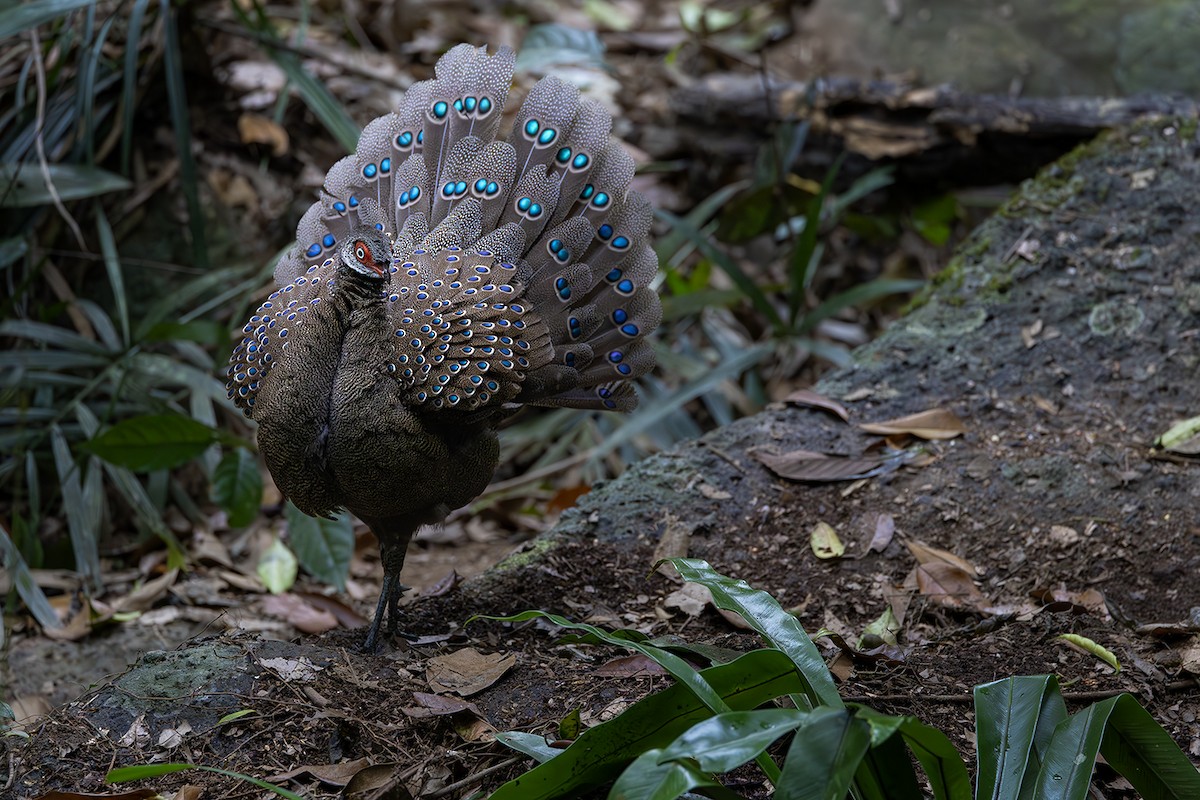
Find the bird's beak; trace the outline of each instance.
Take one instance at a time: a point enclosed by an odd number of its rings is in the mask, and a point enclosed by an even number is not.
[[[372,262],[369,266],[378,276],[383,277],[385,273],[383,269]]]

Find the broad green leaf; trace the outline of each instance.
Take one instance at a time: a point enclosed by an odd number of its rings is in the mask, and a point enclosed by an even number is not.
[[[236,528],[245,527],[257,517],[263,493],[263,484],[257,461],[254,454],[242,448],[234,448],[226,453],[214,471],[212,481],[213,498],[227,513],[230,526]]]
[[[334,519],[316,518],[306,515],[289,501],[286,510],[289,538],[292,547],[300,563],[312,575],[322,581],[336,586],[340,591],[344,591],[345,583],[354,546],[354,535],[349,515],[343,512]]]
[[[491,796],[491,800],[549,800],[553,798],[576,797],[613,779],[623,767],[651,748],[664,747],[699,721],[711,717],[713,713],[685,686],[676,684],[661,692],[642,699],[617,717],[587,730],[560,755],[502,786]],[[779,651],[763,649],[749,653],[732,663],[708,668],[700,672],[701,679],[718,693],[725,705],[734,710],[748,710],[779,696],[798,691],[802,685],[791,662]]]
[[[871,756],[883,763],[891,757],[879,750],[887,742],[903,742],[913,754],[925,772],[936,800],[971,800],[973,794],[972,783],[965,764],[957,750],[944,733],[923,723],[911,716],[889,716],[860,705],[854,705],[856,715],[870,725],[872,738]],[[904,764],[910,764],[907,754],[903,754]],[[885,782],[889,789],[894,788]]]
[[[926,285],[924,281],[912,279],[892,279],[880,278],[853,287],[823,301],[813,310],[803,315],[796,328],[795,333],[800,334],[812,331],[821,322],[837,314],[846,308],[859,306],[885,296],[914,292]]]
[[[114,465],[135,471],[144,472],[177,467],[202,455],[207,448],[221,440],[220,434],[212,428],[182,415],[144,415],[121,421],[103,433],[83,444],[83,448]]]
[[[690,790],[700,787],[716,787],[720,785],[709,776],[690,763],[668,760],[663,762],[663,751],[656,748],[647,751],[638,757],[618,778],[608,795],[608,800],[674,800]]]
[[[844,708],[823,707],[813,711],[809,723],[798,730],[789,748],[773,800],[843,800],[870,745],[871,737],[870,729],[866,722],[853,716]]]
[[[50,184],[46,183],[46,175],[39,164],[33,163],[12,164],[0,164],[0,186],[6,190],[0,193],[0,207],[34,207],[53,203],[53,196],[50,185],[61,200],[65,201],[97,196],[106,193],[128,189],[131,185],[129,181],[118,175],[96,167],[71,164],[47,164]]]
[[[820,652],[794,616],[784,611],[777,601],[767,593],[751,588],[745,581],[732,579],[717,572],[704,560],[677,558],[669,560],[679,571],[684,580],[702,584],[712,592],[714,604],[720,609],[738,612],[748,624],[774,646],[784,652],[793,662],[805,682],[805,695],[812,706],[826,705],[839,708],[844,705]]]
[[[1005,679],[974,687],[974,700],[976,715],[977,783],[976,795],[980,797],[1019,798],[1028,773],[1037,774],[1039,766],[1038,755],[1035,745],[1039,728],[1044,730],[1047,723],[1056,725],[1066,716],[1056,680],[1053,676],[1024,676]],[[1050,715],[1046,721],[1042,721],[1043,715]]]
[[[267,589],[274,594],[279,594],[287,591],[294,585],[298,569],[296,557],[292,553],[277,537],[261,555],[256,569],[256,573]]]
[[[749,711],[733,711],[720,714],[697,724],[681,735],[661,752],[660,761],[694,759],[705,772],[722,773],[733,770],[754,758],[781,736],[807,723],[811,712],[794,709],[761,709]]]
[[[1192,800],[1200,796],[1200,774],[1167,733],[1131,695],[1123,694],[1094,704],[1059,723],[1047,748],[1033,795],[1034,800],[1086,800],[1097,753],[1130,782],[1142,797],[1148,800]]]
[[[896,732],[894,728],[889,728],[886,736],[879,737],[877,727],[871,726],[871,744],[857,770],[854,779],[857,790],[855,797],[861,800],[925,800],[926,796],[923,792],[914,769],[912,759],[901,736],[889,734]]]
[[[503,744],[534,759],[540,763],[544,763],[566,751],[564,748],[551,747],[543,736],[519,731],[498,732],[495,738]]]

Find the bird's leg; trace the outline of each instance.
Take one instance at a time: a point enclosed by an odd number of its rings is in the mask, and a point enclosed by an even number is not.
[[[395,541],[388,538],[380,537],[382,559],[385,574],[374,618],[363,646],[364,652],[378,652],[382,644],[379,639],[385,616],[387,620],[387,635],[393,638],[397,633],[400,599],[407,588],[399,581],[406,554],[409,537],[402,537],[402,541]]]

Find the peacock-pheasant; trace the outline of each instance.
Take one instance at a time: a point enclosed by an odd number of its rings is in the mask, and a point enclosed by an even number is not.
[[[611,117],[605,109],[554,76],[537,82],[520,109],[509,141],[495,139],[514,67],[514,54],[462,44],[439,59],[433,80],[413,84],[396,112],[375,120],[365,128],[355,153],[330,168],[321,195],[299,222],[296,245],[282,258],[274,274],[279,288],[253,313],[230,360],[228,394],[258,425],[258,444],[278,488],[305,513],[324,516],[344,507],[364,521],[378,537],[386,577],[365,648],[376,649],[383,618],[394,635],[403,587],[399,579],[409,541],[420,525],[436,522],[481,494],[499,461],[496,424],[523,404],[628,411],[638,402],[631,381],[654,366],[649,336],[661,319],[660,301],[650,285],[658,264],[649,243],[650,203],[629,188],[635,166],[627,151],[610,137]]]

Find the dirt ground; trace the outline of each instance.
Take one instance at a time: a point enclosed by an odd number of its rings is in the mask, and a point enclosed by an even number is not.
[[[851,642],[889,606],[899,617],[898,645],[883,659],[841,656],[826,637],[820,640],[847,697],[890,713],[910,713],[945,731],[965,754],[973,751],[971,686],[1009,675],[1055,673],[1064,685],[1070,709],[1123,690],[1135,694],[1192,758],[1200,761],[1200,697],[1194,656],[1200,616],[1200,472],[1194,461],[1152,450],[1153,440],[1177,420],[1195,414],[1200,391],[1200,264],[1193,254],[1200,223],[1189,211],[1200,170],[1194,120],[1167,120],[1112,134],[1049,169],[972,236],[929,294],[880,339],[858,351],[856,366],[833,373],[814,389],[848,408],[853,425],[813,408],[780,405],[637,465],[581,499],[555,528],[489,573],[407,606],[410,631],[424,638],[375,657],[354,652],[362,631],[345,630],[282,644],[255,635],[202,637],[169,654],[148,654],[136,671],[47,716],[24,748],[9,742],[10,786],[23,799],[57,787],[99,792],[107,768],[153,760],[192,761],[276,780],[310,797],[335,796],[348,777],[329,766],[366,758],[374,781],[401,783],[416,796],[459,797],[494,788],[529,765],[489,738],[493,730],[526,730],[556,738],[557,721],[578,708],[586,725],[607,718],[668,679],[624,674],[607,663],[621,654],[605,648],[555,644],[558,634],[542,623],[464,622],[473,615],[541,608],[581,620],[747,651],[758,643],[709,609],[692,609],[671,599],[678,586],[650,569],[661,541],[773,594],[812,632],[825,627]],[[757,456],[801,450],[860,456],[879,440],[854,426],[936,407],[952,410],[967,430],[960,438],[924,443],[926,461],[857,483],[792,482],[773,476]],[[449,707],[427,698],[439,659],[468,647],[503,665],[501,678]],[[971,582],[949,598],[913,583],[915,541],[951,552],[975,570]],[[190,772],[141,783],[164,793],[191,782],[223,797],[253,796],[259,791],[214,774]],[[848,548],[843,558],[818,559],[808,537],[818,521],[832,525]],[[1057,638],[1066,632],[1086,637],[1115,653],[1120,672]],[[1129,797],[1128,786],[1100,768],[1103,797]],[[765,788],[750,774],[736,788],[748,797],[765,797]],[[216,728],[218,717],[243,707],[255,713]],[[305,674],[282,670],[304,659],[321,669]],[[894,521],[895,535],[879,537],[881,515]]]

